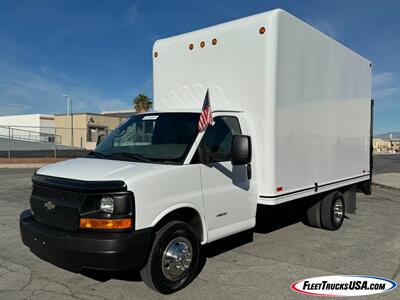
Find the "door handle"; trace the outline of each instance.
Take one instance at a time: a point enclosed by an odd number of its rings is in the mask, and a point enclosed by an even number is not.
[[[250,180],[252,177],[252,168],[250,163],[248,164],[247,165],[247,178]]]

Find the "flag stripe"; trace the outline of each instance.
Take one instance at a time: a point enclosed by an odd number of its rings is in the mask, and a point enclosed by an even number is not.
[[[212,119],[213,121],[211,110],[208,90],[207,90],[203,104],[201,113],[199,119],[198,127],[199,131],[204,131],[208,126],[212,124]]]

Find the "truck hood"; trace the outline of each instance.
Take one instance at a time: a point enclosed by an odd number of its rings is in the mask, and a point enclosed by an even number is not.
[[[77,158],[45,166],[38,170],[36,174],[77,180],[90,181],[124,180],[128,178],[149,176],[162,171],[173,168],[177,168],[179,166],[171,165],[145,163],[125,161],[112,160],[92,158]]]

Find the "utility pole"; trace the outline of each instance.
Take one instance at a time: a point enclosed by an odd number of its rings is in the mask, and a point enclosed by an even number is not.
[[[70,109],[71,125],[71,146],[74,147],[74,122],[73,118],[72,105],[72,101],[70,101]]]
[[[9,124],[8,129],[8,160],[11,160],[11,127]]]
[[[63,94],[63,97],[66,98],[67,102],[67,116],[68,116],[70,120],[69,120],[71,131],[71,145],[73,148],[73,124],[72,107],[72,102],[69,95],[65,94]]]

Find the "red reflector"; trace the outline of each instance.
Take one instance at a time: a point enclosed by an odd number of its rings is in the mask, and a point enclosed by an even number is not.
[[[282,192],[283,191],[283,187],[277,187],[277,192]]]

